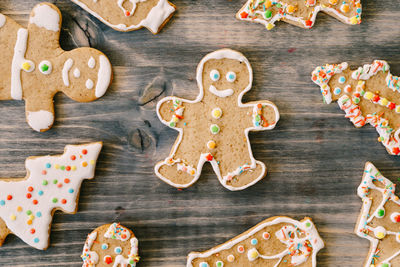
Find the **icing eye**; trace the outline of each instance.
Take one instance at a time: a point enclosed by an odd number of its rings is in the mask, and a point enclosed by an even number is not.
[[[101,247],[103,250],[104,250],[108,249],[108,245],[109,244],[103,243]]]
[[[343,76],[342,75],[339,79],[339,83],[342,84],[344,84],[346,82],[346,78]]]
[[[216,70],[212,70],[210,73],[210,77],[212,81],[218,81],[220,78],[220,73]]]
[[[227,73],[226,77],[227,81],[232,83],[233,82],[236,80],[236,75],[235,73],[230,71],[230,72]]]
[[[120,247],[116,247],[114,250],[115,253],[117,254],[121,254],[122,252],[122,248]]]
[[[39,62],[39,71],[43,74],[47,75],[51,73],[52,71],[52,66],[51,62],[50,62],[46,60]]]
[[[339,95],[341,92],[341,88],[338,88],[338,87],[334,89],[334,93],[335,95]]]

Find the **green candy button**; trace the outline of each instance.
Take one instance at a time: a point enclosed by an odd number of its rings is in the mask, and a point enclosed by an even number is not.
[[[379,217],[383,217],[385,215],[385,211],[383,209],[379,209],[378,211],[378,215]]]
[[[265,14],[264,14],[266,18],[271,18],[272,16],[272,11],[270,10],[265,11]]]

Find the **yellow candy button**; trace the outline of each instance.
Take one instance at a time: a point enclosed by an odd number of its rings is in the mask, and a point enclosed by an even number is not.
[[[274,28],[276,26],[270,23],[268,23],[266,27],[268,29],[266,30],[270,30]]]
[[[371,100],[373,98],[374,94],[371,92],[366,92],[364,96],[366,99]]]
[[[207,142],[207,147],[210,149],[214,149],[216,147],[216,143],[212,140],[211,140]]]
[[[212,111],[212,117],[216,119],[219,119],[222,115],[222,110],[219,108],[214,108]]]

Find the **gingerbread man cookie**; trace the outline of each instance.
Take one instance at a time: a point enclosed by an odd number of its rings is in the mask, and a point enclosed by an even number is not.
[[[310,218],[304,218],[301,222],[287,217],[280,216],[267,219],[240,235],[216,247],[204,252],[191,252],[188,257],[187,263],[187,267],[231,267],[238,266],[267,267],[290,266],[317,267],[316,254],[324,247],[324,243],[319,235],[315,226]]]
[[[126,267],[135,267],[140,258],[138,255],[138,240],[135,236],[132,231],[118,223],[104,225],[99,227],[89,234],[85,243],[81,257],[83,261],[83,267],[104,267],[108,266],[119,267],[117,266]]]
[[[71,0],[110,27],[116,30],[125,32],[130,31],[137,30],[144,27],[151,31],[153,34],[157,34],[172,16],[176,9],[174,5],[166,0]]]
[[[269,30],[275,27],[275,22],[281,20],[300,27],[308,29],[312,28],[315,22],[318,13],[321,11],[330,15],[347,24],[360,24],[362,11],[361,0],[276,0],[247,0],[246,4],[244,5],[236,15],[239,20],[261,23]]]
[[[12,233],[20,238],[29,245],[35,248],[43,250],[47,248],[53,213],[57,210],[72,214],[77,212],[77,204],[81,184],[84,179],[92,179],[94,176],[96,161],[102,147],[102,142],[81,145],[70,145],[66,146],[64,154],[57,156],[51,156],[29,157],[25,163],[28,175],[24,178],[18,178],[0,179],[0,246],[2,245],[7,235]]]
[[[277,107],[269,101],[258,101],[242,104],[242,96],[251,89],[253,77],[250,63],[241,53],[228,49],[222,49],[209,54],[202,59],[197,68],[197,81],[200,92],[195,100],[188,100],[175,97],[166,97],[157,103],[157,113],[160,120],[166,125],[178,131],[179,135],[169,155],[166,159],[155,166],[155,174],[164,181],[177,188],[185,188],[197,181],[200,176],[204,163],[209,162],[212,166],[221,184],[229,190],[242,190],[254,184],[265,176],[266,170],[264,163],[254,160],[248,136],[249,131],[257,131],[273,129],[279,119],[279,113]]]
[[[65,52],[59,45],[59,39],[61,24],[61,14],[57,7],[48,3],[42,3],[35,6],[30,16],[28,28],[24,28],[8,17],[0,14],[0,53],[2,58],[0,65],[2,72],[0,83],[0,100],[24,100],[26,105],[26,119],[31,128],[37,131],[46,131],[51,127],[54,121],[54,109],[53,98],[57,92],[62,92],[74,100],[81,102],[90,102],[102,96],[106,91],[112,79],[112,71],[110,63],[106,56],[98,50],[90,48],[80,48]]]
[[[400,99],[398,94],[400,91],[400,84],[399,77],[394,76],[390,73],[389,66],[385,61],[376,60],[371,64],[367,64],[353,71],[349,69],[347,63],[317,67],[312,73],[312,79],[320,88],[323,95],[324,102],[328,104],[334,101],[338,101],[339,106],[345,113],[347,118],[358,128],[362,127],[366,124],[369,124],[376,128],[379,135],[378,141],[380,141],[391,155],[400,155],[400,141],[399,137],[400,129]]]
[[[358,196],[362,199],[363,203],[360,215],[354,232],[361,237],[369,240],[371,244],[369,253],[365,262],[364,267],[371,267],[373,266],[380,267],[400,266],[400,202],[399,197],[395,195],[395,184],[384,177],[372,163],[367,162],[365,166],[364,174],[360,185],[357,190]]]

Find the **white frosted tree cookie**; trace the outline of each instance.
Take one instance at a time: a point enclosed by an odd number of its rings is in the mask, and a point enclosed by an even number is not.
[[[117,267],[135,267],[140,258],[138,255],[138,240],[131,230],[117,223],[113,223],[100,226],[91,233],[89,234],[85,243],[81,257],[83,261],[83,267],[106,267],[110,266]]]
[[[71,0],[110,27],[116,30],[125,32],[130,31],[137,30],[144,27],[151,31],[154,35],[159,32],[172,16],[176,9],[174,5],[166,0]]]
[[[395,193],[395,184],[383,176],[375,166],[368,161],[365,166],[364,174],[361,183],[358,188],[357,192],[363,203],[360,214],[355,229],[357,235],[370,241],[370,250],[363,266],[368,267],[391,267],[400,266],[400,202],[399,198]]]
[[[7,235],[12,234],[16,235],[29,245],[35,248],[43,250],[47,248],[53,215],[56,210],[61,210],[67,213],[76,213],[79,194],[81,184],[84,179],[92,179],[94,176],[96,162],[102,146],[101,142],[81,145],[69,145],[65,147],[64,154],[56,156],[48,156],[28,157],[25,163],[27,172],[26,178],[14,178],[0,179],[0,246],[2,245]]]
[[[316,254],[324,247],[324,243],[319,235],[315,226],[310,218],[304,218],[301,222],[287,217],[279,216],[267,219],[236,237],[216,247],[204,252],[191,252],[188,256],[187,263],[187,267],[236,267],[240,266],[253,267],[273,267],[288,266],[317,267]]]
[[[155,172],[157,176],[167,183],[177,188],[187,188],[197,181],[200,176],[203,166],[207,162],[211,164],[221,184],[229,190],[242,190],[254,184],[263,178],[266,173],[266,168],[263,162],[254,159],[248,136],[249,131],[256,131],[269,130],[274,128],[279,119],[279,113],[277,107],[271,102],[263,100],[246,103],[242,103],[242,96],[251,89],[253,77],[250,64],[243,54],[229,49],[221,49],[206,55],[199,64],[197,70],[197,81],[200,92],[195,100],[188,100],[175,97],[166,97],[157,103],[157,115],[164,124],[178,131],[179,135],[169,155],[166,159],[155,166]]]
[[[61,26],[61,14],[57,7],[49,3],[42,3],[35,6],[31,13],[27,30],[8,17],[0,14],[0,68],[2,72],[0,80],[0,100],[24,100],[26,107],[26,118],[29,125],[36,131],[47,131],[54,123],[54,106],[53,99],[56,93],[62,92],[75,101],[84,102],[94,101],[104,95],[112,80],[112,72],[111,65],[107,57],[101,52],[92,48],[80,48],[65,52],[59,45],[59,38]]]
[[[240,20],[261,23],[269,30],[275,27],[275,22],[282,21],[304,28],[309,29],[313,27],[318,13],[323,12],[336,18],[344,23],[353,25],[361,23],[361,15],[362,11],[361,0],[276,0],[247,0],[246,4],[239,11],[236,16]]]
[[[324,102],[328,104],[333,101],[337,101],[340,107],[355,127],[359,128],[368,123],[375,128],[379,135],[378,139],[385,147],[389,154],[394,155],[400,155],[400,141],[399,137],[400,129],[400,84],[399,77],[392,75],[388,63],[381,60],[376,60],[371,64],[367,64],[352,71],[346,62],[339,64],[328,65],[317,67],[312,73],[312,81],[320,86]]]

